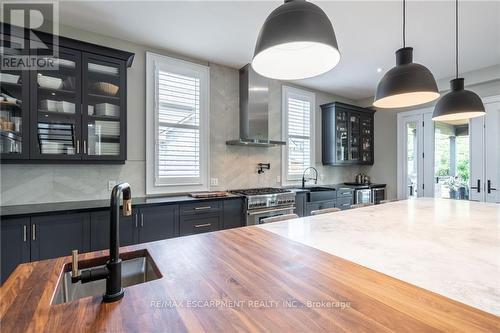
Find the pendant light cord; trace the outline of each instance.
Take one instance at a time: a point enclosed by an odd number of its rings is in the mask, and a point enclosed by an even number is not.
[[[406,2],[407,1],[403,0],[403,47],[407,46],[406,45],[406,12]]]
[[[456,77],[457,79],[459,75],[458,72],[459,63],[458,56],[458,42],[459,44],[458,32],[459,28],[458,23],[458,0],[455,1],[456,5],[456,11],[455,16],[456,22],[456,41],[455,39],[456,45],[456,49],[455,47],[456,55]]]

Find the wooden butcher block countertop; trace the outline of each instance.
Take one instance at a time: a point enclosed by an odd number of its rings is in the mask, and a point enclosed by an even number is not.
[[[101,303],[101,297],[89,297],[65,304],[51,305],[56,285],[65,264],[70,262],[70,256],[20,265],[1,288],[1,332],[139,332],[319,332],[323,331],[334,332],[427,332],[438,331],[461,332],[500,332],[500,319],[496,316],[401,281],[305,245],[300,244],[256,227],[247,227],[126,247],[120,249],[124,253],[146,248],[163,276],[159,279],[126,288],[124,299],[114,303]],[[102,257],[106,251],[80,255],[80,260]]]

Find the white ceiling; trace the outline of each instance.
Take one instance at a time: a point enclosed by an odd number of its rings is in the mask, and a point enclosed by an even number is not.
[[[60,19],[62,24],[138,43],[144,45],[168,50],[191,57],[238,68],[251,61],[255,42],[260,28],[267,15],[282,2],[278,1],[129,1],[69,1],[60,3]],[[330,72],[315,78],[296,82],[301,85],[356,100],[373,96],[376,85],[383,73],[395,64],[394,52],[401,46],[401,1],[315,1],[327,14],[333,23],[342,57],[338,66]],[[407,46],[414,47],[414,61],[427,65],[438,80],[454,76],[454,1],[408,1],[407,6]],[[461,0],[460,5],[460,71],[465,72],[500,64],[500,1],[465,1]],[[377,68],[383,68],[382,73],[377,73]]]

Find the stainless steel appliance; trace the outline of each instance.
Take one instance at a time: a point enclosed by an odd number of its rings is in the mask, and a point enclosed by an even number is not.
[[[287,143],[283,141],[270,140],[269,135],[269,112],[268,108],[269,100],[269,79],[262,76],[255,72],[250,64],[248,64],[239,70],[240,80],[239,84],[240,94],[239,93],[240,101],[240,135],[238,139],[226,141],[227,145],[237,145],[263,147],[269,147],[279,145],[284,145]]]
[[[367,203],[371,203],[372,201],[372,190],[369,188],[358,188],[360,189],[355,189],[354,194],[354,203],[356,204]]]
[[[384,187],[377,187],[371,189],[372,195],[372,203],[377,204],[381,203],[379,202],[386,199],[386,188]]]
[[[243,195],[246,197],[246,225],[256,225],[261,224],[264,218],[288,214],[294,213],[295,207],[295,193],[286,189],[274,188],[257,188],[251,189],[233,190],[232,193]]]

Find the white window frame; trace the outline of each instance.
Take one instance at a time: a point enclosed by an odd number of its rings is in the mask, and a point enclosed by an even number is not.
[[[195,191],[204,191],[209,189],[210,144],[209,119],[210,102],[209,98],[210,88],[210,71],[208,66],[198,64],[166,56],[160,55],[150,52],[146,52],[146,194],[149,195],[175,193],[185,193]],[[157,90],[156,71],[161,70],[177,74],[200,78],[200,177],[199,181],[195,181],[185,182],[181,179],[173,182],[162,182],[156,177],[157,173],[157,160],[158,116],[157,98],[156,97]]]
[[[288,98],[300,99],[309,101],[311,105],[310,112],[310,166],[315,166],[315,134],[314,130],[315,126],[315,115],[316,109],[315,94],[309,91],[300,89],[294,87],[283,85],[282,88],[282,141],[285,141],[287,144],[282,147],[282,174],[281,176],[283,185],[291,185],[301,181],[301,177],[297,176],[293,177],[288,174],[288,122]]]

